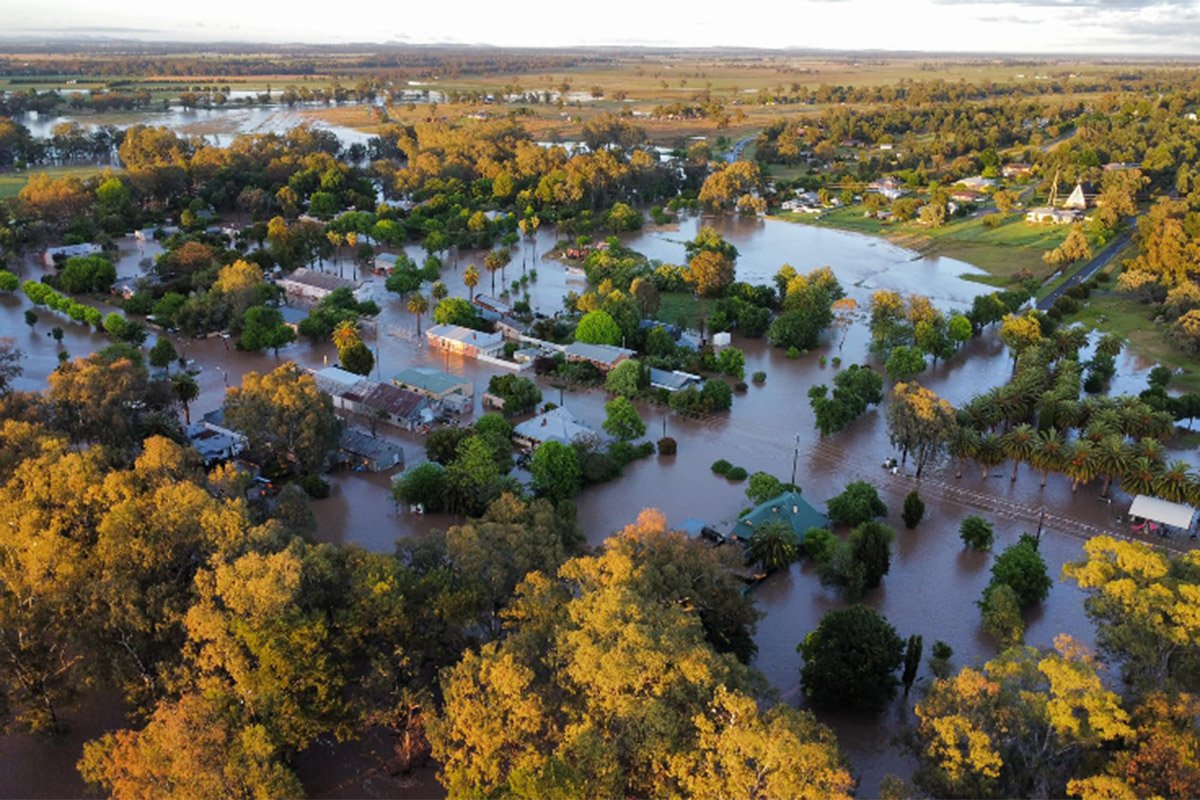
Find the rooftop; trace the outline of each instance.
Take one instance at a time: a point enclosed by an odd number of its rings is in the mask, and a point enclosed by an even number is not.
[[[361,282],[340,277],[332,273],[321,272],[303,268],[298,268],[280,282],[288,281],[299,284],[332,291],[341,287],[355,289],[361,286]]]
[[[403,463],[403,450],[398,446],[384,439],[372,437],[367,433],[358,429],[346,427],[342,432],[339,443],[340,448],[357,455],[377,461],[386,462],[395,460],[399,463]]]
[[[423,367],[410,367],[396,374],[392,379],[393,383],[407,385],[430,393],[439,395],[449,392],[462,385],[472,383],[469,379],[431,368]]]
[[[415,393],[390,384],[371,382],[367,382],[368,386],[362,397],[362,403],[370,408],[383,411],[395,417],[406,418],[416,414],[427,402],[424,398]]]
[[[568,357],[573,357],[590,361],[608,364],[614,364],[623,357],[628,358],[634,355],[634,351],[624,348],[609,345],[578,342],[573,342],[565,347],[564,352]]]
[[[798,491],[788,491],[756,507],[740,519],[734,527],[732,533],[742,539],[747,539],[752,535],[757,526],[774,521],[781,521],[788,524],[801,538],[809,528],[823,528],[828,526],[827,518],[811,506]]]
[[[578,440],[598,437],[596,431],[579,421],[564,407],[556,407],[516,426],[514,430],[514,435],[539,443],[553,440],[568,445]]]
[[[487,333],[457,325],[439,324],[427,330],[426,335],[431,338],[438,338],[451,340],[481,348],[495,347],[502,342],[502,335],[493,333]]]

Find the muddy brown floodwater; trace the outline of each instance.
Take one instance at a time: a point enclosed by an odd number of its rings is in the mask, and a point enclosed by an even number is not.
[[[631,464],[619,481],[588,489],[578,498],[579,516],[590,543],[596,546],[647,507],[659,507],[673,522],[696,516],[719,528],[731,526],[746,505],[745,486],[713,475],[708,467],[718,459],[789,479],[796,464],[796,481],[818,509],[854,478],[876,482],[891,511],[886,521],[897,530],[894,561],[883,586],[863,599],[888,617],[901,635],[922,634],[928,650],[938,638],[952,645],[957,665],[982,662],[996,653],[981,629],[975,603],[988,580],[993,554],[964,551],[956,529],[965,515],[979,512],[996,523],[996,552],[1034,528],[1041,509],[1049,513],[1040,548],[1056,580],[1064,562],[1082,557],[1082,530],[1117,530],[1129,500],[1117,492],[1114,503],[1101,502],[1094,484],[1073,495],[1066,480],[1053,475],[1044,490],[1028,467],[1011,483],[1009,464],[982,475],[974,464],[957,480],[950,464],[935,465],[918,482],[909,474],[892,475],[880,466],[892,454],[881,410],[871,410],[843,432],[822,440],[816,434],[806,392],[811,385],[830,382],[836,371],[818,360],[838,356],[847,364],[867,360],[868,333],[861,319],[844,331],[832,331],[818,350],[792,361],[762,341],[734,341],[746,351],[746,375],[763,370],[767,381],[735,397],[733,412],[705,420],[683,420],[646,403],[639,406],[653,439],[665,431],[679,441],[676,457],[653,457]],[[943,310],[963,308],[989,287],[960,278],[978,270],[952,259],[928,259],[870,237],[767,220],[706,219],[739,248],[738,279],[765,283],[785,261],[802,271],[829,264],[852,297],[864,305],[871,291],[880,287],[930,295]],[[800,705],[797,644],[841,598],[820,584],[809,565],[797,565],[760,585],[753,594],[761,612],[756,663],[782,701]],[[417,516],[394,508],[387,491],[392,475],[339,474],[332,477],[333,495],[315,504],[319,539],[390,553],[399,539],[455,524],[451,515]],[[0,796],[65,796],[83,792],[73,770],[83,739],[119,723],[119,712],[99,701],[72,711],[76,734],[52,745],[17,736],[0,738],[0,763],[20,765],[0,773]],[[312,747],[297,768],[314,796],[424,796],[440,793],[431,768],[398,785],[380,767],[385,742]],[[914,764],[895,741],[908,725],[919,687],[909,699],[899,698],[879,716],[821,714],[835,730],[860,782],[860,795],[873,796],[886,773],[910,775]],[[333,346],[299,342],[274,355],[239,353],[224,339],[175,340],[180,351],[203,367],[194,415],[219,406],[226,386],[237,385],[248,370],[264,371],[287,359],[314,368],[333,361]],[[428,349],[415,331],[415,318],[378,287],[382,310],[374,340],[382,380],[409,365],[430,365],[472,378],[479,394],[497,369]],[[106,339],[44,310],[32,332],[22,322],[25,297],[0,297],[0,332],[15,337],[28,356],[19,389],[41,388],[56,361],[50,326],[63,326],[67,351],[80,356],[105,345]],[[921,382],[956,405],[1009,378],[1012,362],[991,332],[920,376]],[[566,276],[561,265],[533,256],[551,249],[555,232],[543,229],[534,244],[521,244],[497,288],[536,267],[539,278],[529,285],[532,305],[546,313],[558,312],[564,292],[585,286]],[[1027,616],[1029,644],[1048,645],[1062,631],[1091,644],[1095,635],[1083,612],[1083,594],[1057,579],[1046,603]],[[691,217],[670,228],[652,228],[626,237],[629,247],[677,264],[702,221]],[[563,393],[562,403],[596,428],[604,419],[602,390]],[[1146,386],[1147,363],[1123,352],[1111,392],[1138,391]],[[903,497],[916,486],[927,504],[926,517],[914,532],[905,530],[898,517]],[[481,263],[481,253],[462,253],[442,270],[452,294],[467,295],[461,276],[467,263]],[[382,434],[402,445],[409,465],[424,459],[422,437],[380,429]],[[120,273],[135,274],[144,255],[124,239]],[[545,399],[560,402],[559,391],[543,385]],[[1194,451],[1170,452],[1195,464]],[[27,263],[25,277],[40,274],[41,267]],[[350,272],[349,265],[326,265],[327,270]],[[480,290],[491,288],[486,272]]]

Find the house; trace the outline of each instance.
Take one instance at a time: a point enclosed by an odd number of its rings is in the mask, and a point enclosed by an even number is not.
[[[102,253],[102,249],[98,244],[88,243],[47,248],[43,255],[43,262],[46,267],[56,267],[69,258],[96,255]]]
[[[1002,166],[1001,171],[1002,176],[1007,179],[1022,179],[1031,177],[1034,169],[1033,165],[1017,163],[1010,163]]]
[[[670,372],[651,367],[649,371],[650,375],[650,385],[654,388],[662,389],[672,393],[693,386],[697,387],[703,383],[701,376],[677,370]]]
[[[468,379],[432,368],[420,367],[410,367],[393,376],[392,383],[399,387],[437,401],[444,401],[455,395],[470,398],[474,393],[474,384]]]
[[[769,522],[780,521],[785,523],[802,538],[810,528],[825,528],[829,525],[827,518],[811,506],[801,495],[799,491],[788,491],[756,507],[739,519],[732,531],[732,536],[744,541],[749,539],[758,527]]]
[[[199,454],[206,469],[235,458],[245,449],[245,441],[242,436],[217,426],[211,426],[202,421],[187,425],[185,432],[191,444]]]
[[[406,258],[406,256],[390,253],[380,253],[375,256],[373,263],[373,270],[376,275],[389,275],[393,273],[401,258]]]
[[[475,357],[480,355],[492,357],[498,356],[503,350],[503,338],[500,334],[483,332],[457,325],[439,324],[426,330],[426,337],[430,345],[468,356]]]
[[[1111,162],[1103,165],[1103,170],[1106,172],[1131,170],[1136,169],[1140,169],[1141,165],[1137,163],[1123,162]]]
[[[307,268],[298,268],[287,277],[276,281],[277,285],[291,298],[315,302],[322,300],[335,290],[343,287],[351,289],[356,299],[363,302],[369,294],[370,286],[363,282],[343,278],[333,274],[311,270]]]
[[[378,472],[398,467],[404,468],[404,454],[402,448],[383,439],[373,437],[364,431],[348,427],[340,435],[338,456],[339,461],[352,469],[373,472]]]
[[[948,195],[950,199],[958,203],[975,204],[981,202],[987,198],[983,193],[972,190],[955,190]]]
[[[1088,206],[1088,200],[1082,183],[1078,183],[1064,203],[1064,209],[1085,210]]]
[[[980,191],[994,187],[996,183],[995,179],[978,176],[972,176],[958,180],[957,184],[976,191]]]
[[[497,298],[484,294],[476,294],[471,301],[483,319],[493,322],[510,317],[513,313],[512,307]]]
[[[599,441],[600,437],[597,432],[578,420],[564,407],[556,407],[516,426],[513,435],[513,442],[523,450],[533,450],[546,441],[555,441],[569,445],[579,442]]]
[[[903,196],[908,193],[894,178],[886,177],[874,181],[867,185],[867,189],[875,192],[883,196],[889,200],[895,200]]]
[[[140,229],[134,232],[134,237],[136,241],[143,243],[166,238],[180,232],[179,228],[175,226],[161,226],[156,228],[146,228]]]
[[[330,396],[335,408],[375,419],[408,430],[413,430],[432,421],[433,415],[427,398],[393,385],[376,382],[337,367],[328,367],[313,372],[318,388]]]
[[[602,372],[607,372],[622,362],[634,356],[635,352],[628,349],[610,345],[573,342],[562,349],[567,362],[589,362]]]
[[[1030,209],[1026,214],[1026,222],[1057,224],[1070,224],[1079,220],[1082,216],[1080,212],[1072,209],[1059,209],[1046,206]]]

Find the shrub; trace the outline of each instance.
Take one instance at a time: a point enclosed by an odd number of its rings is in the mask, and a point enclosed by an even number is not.
[[[311,474],[300,476],[297,482],[309,496],[315,499],[321,499],[326,498],[330,495],[331,489],[330,484],[319,476]]]
[[[723,459],[715,461],[711,466],[711,471],[717,475],[726,476],[733,467],[731,463]]]
[[[761,383],[765,382],[766,378],[766,373],[763,371],[755,371],[752,376],[752,381],[755,383]]]
[[[671,437],[664,437],[658,440],[657,445],[659,454],[672,456],[676,455],[677,449],[677,443],[675,439]]]
[[[981,517],[974,514],[965,518],[960,525],[960,537],[964,544],[976,550],[985,550],[990,548],[994,542],[994,533],[993,526]]]
[[[836,369],[841,367],[842,361],[841,357],[836,356],[831,359],[831,365]]]
[[[735,466],[728,471],[724,476],[728,479],[735,482],[740,482],[746,479],[748,474],[744,468],[739,466]]]
[[[921,499],[917,491],[913,490],[906,497],[901,515],[907,529],[913,529],[922,520],[925,510],[925,504]]]
[[[748,389],[748,385],[743,381],[739,381],[734,384],[733,391],[740,393],[745,393]]]
[[[887,507],[880,499],[874,486],[864,481],[854,481],[847,486],[843,493],[831,499],[827,505],[829,518],[835,522],[851,526],[858,526],[878,516],[887,516]]]
[[[811,528],[805,532],[801,545],[802,553],[819,564],[827,562],[838,543],[838,539],[831,531],[821,528]]]
[[[800,357],[800,352],[797,348],[793,346],[788,348],[786,352],[786,357],[790,359],[796,359]]]
[[[819,366],[824,369],[828,364],[826,356],[821,355],[818,360]]]

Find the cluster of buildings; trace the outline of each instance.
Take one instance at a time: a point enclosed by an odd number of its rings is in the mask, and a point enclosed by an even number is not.
[[[289,299],[317,303],[340,288],[349,288],[358,302],[369,299],[373,290],[372,282],[348,279],[334,274],[300,267],[287,276],[276,281],[276,285],[283,290]]]
[[[334,408],[376,420],[405,430],[414,431],[431,424],[437,416],[429,398],[392,384],[373,381],[363,376],[335,367],[328,367],[312,373],[319,389],[332,397]]]

